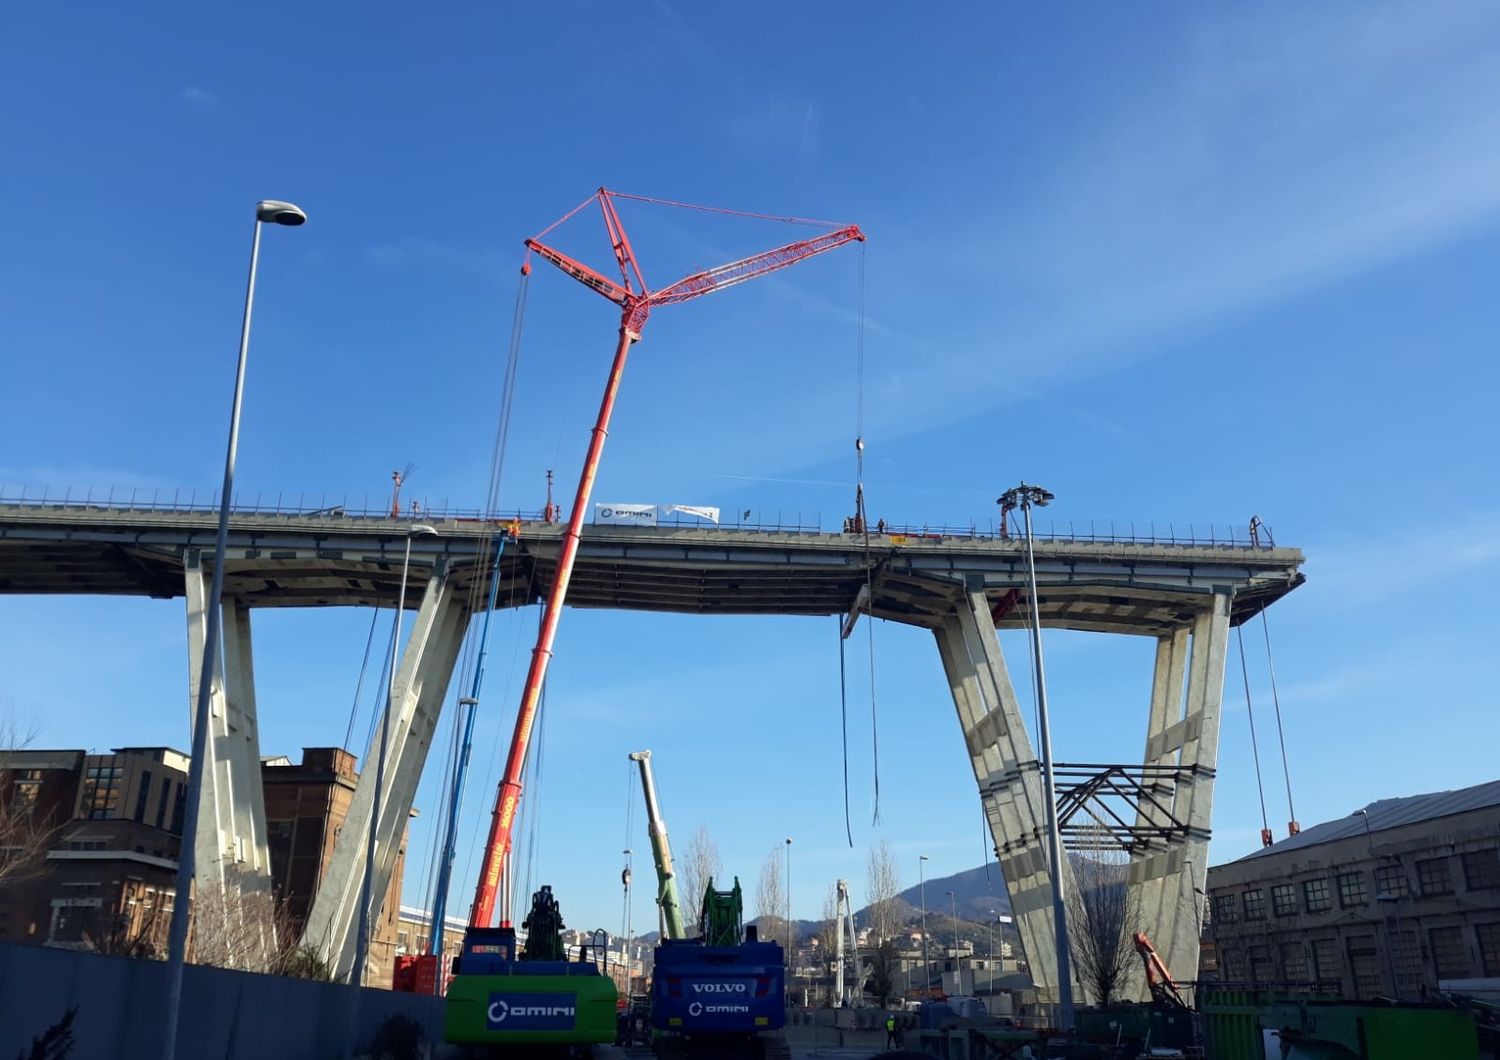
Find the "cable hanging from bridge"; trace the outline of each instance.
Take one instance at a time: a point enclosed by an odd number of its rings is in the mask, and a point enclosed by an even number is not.
[[[344,739],[340,746],[348,751],[351,740],[366,672],[373,643],[373,638],[380,611],[378,606],[372,610],[372,618],[367,636],[367,641],[364,649],[363,658],[354,693]]]
[[[1301,832],[1293,804],[1292,787],[1278,692],[1270,639],[1266,608],[1262,608],[1260,614],[1262,622],[1269,675],[1288,802],[1288,836],[1294,836]]]
[[[1245,695],[1256,781],[1262,820],[1261,838],[1263,846],[1270,846],[1274,841],[1272,832],[1269,827],[1264,792],[1250,687],[1243,643],[1242,626],[1236,626],[1236,632],[1239,656]]]
[[[858,306],[856,355],[856,481],[855,514],[852,528],[862,536],[865,577],[865,606],[867,614],[867,639],[872,745],[873,803],[872,825],[880,825],[880,788],[878,711],[874,633],[873,580],[869,527],[865,503],[863,474],[865,445],[864,436],[865,362],[865,259],[864,244],[861,240],[859,257]]]
[[[853,848],[849,793],[849,769],[847,715],[847,686],[845,641],[842,616],[835,615],[835,626],[839,641],[839,669],[841,724],[843,778],[843,800],[846,835],[849,847]]]

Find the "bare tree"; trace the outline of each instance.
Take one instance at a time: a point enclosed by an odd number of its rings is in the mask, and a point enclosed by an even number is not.
[[[830,975],[835,971],[835,955],[837,950],[841,924],[838,915],[838,887],[835,883],[829,890],[824,899],[822,913],[815,935],[818,946],[819,960]],[[833,1001],[832,988],[830,979],[829,1002]]]
[[[700,826],[693,834],[680,857],[673,858],[680,882],[679,895],[686,928],[690,934],[696,934],[701,917],[703,896],[710,880],[719,880],[722,887],[723,867],[717,847],[706,827]]]
[[[785,869],[783,846],[778,843],[769,853],[763,863],[756,891],[756,920],[761,939],[781,941],[784,945],[787,937],[787,922],[784,914],[786,906],[786,895],[783,882]]]
[[[1123,852],[1097,850],[1073,858],[1074,887],[1068,897],[1068,912],[1070,945],[1078,979],[1097,1004],[1107,1005],[1124,993],[1136,961],[1132,934],[1140,929],[1141,911],[1137,893],[1127,885],[1128,863]]]
[[[189,959],[196,963],[248,971],[324,980],[331,978],[328,967],[311,951],[299,945],[297,927],[285,903],[266,891],[242,889],[232,876],[222,890],[205,887],[194,900]]]
[[[868,909],[872,933],[877,944],[892,938],[901,926],[901,901],[898,896],[901,890],[900,872],[889,842],[883,839],[870,849],[868,857],[866,886],[869,903]]]
[[[34,733],[22,730],[9,718],[0,718],[0,885],[39,875],[46,870],[46,851],[63,820],[42,803],[42,781],[24,765],[21,755],[32,740]]]

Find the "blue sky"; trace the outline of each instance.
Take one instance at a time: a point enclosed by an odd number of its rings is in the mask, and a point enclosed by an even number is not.
[[[987,522],[999,490],[1025,477],[1057,492],[1056,518],[1242,524],[1255,512],[1308,556],[1308,583],[1271,614],[1299,817],[1312,823],[1386,796],[1493,780],[1490,724],[1499,674],[1489,599],[1500,587],[1494,430],[1500,194],[1500,14],[1482,5],[1099,6],[774,4],[734,10],[684,4],[406,5],[259,5],[255,19],[203,5],[18,7],[0,44],[0,192],[9,206],[0,254],[0,349],[8,398],[0,432],[3,489],[213,490],[218,482],[252,204],[267,195],[300,202],[311,223],[266,233],[240,464],[241,494],[383,497],[392,468],[415,464],[408,495],[472,505],[483,500],[521,242],[600,185],[695,202],[859,222],[864,227],[867,484],[871,513],[898,522]],[[539,806],[545,830],[536,872],[556,886],[571,925],[619,927],[629,750],[652,746],[672,834],[711,827],[730,870],[753,882],[766,851],[793,835],[795,912],[814,917],[836,876],[863,886],[865,847],[889,838],[911,883],[922,851],[936,876],[978,864],[983,848],[973,784],[930,636],[912,628],[876,629],[882,824],[873,827],[868,687],[850,679],[854,851],[844,845],[834,621],[566,613],[553,670]],[[803,514],[835,529],[852,502],[860,252],[845,249],[754,284],[656,314],[632,359],[596,496]],[[181,601],[0,598],[0,709],[38,726],[41,746],[188,743]],[[613,308],[550,269],[533,278],[503,503],[539,507],[546,467],[571,489],[614,336]],[[257,615],[257,676],[266,754],[343,740],[369,613],[322,611]],[[1151,645],[1084,634],[1048,635],[1056,750],[1062,760],[1130,759],[1142,746]],[[782,227],[637,207],[625,215],[653,284],[789,238]],[[508,733],[535,613],[498,616],[454,907],[465,910],[501,732]],[[1252,850],[1260,825],[1244,707],[1231,662],[1221,752],[1214,861]],[[419,903],[440,770],[435,753],[418,804],[406,900]],[[1259,716],[1273,828],[1286,818],[1268,712]],[[598,261],[603,233],[583,218],[556,234],[565,248]],[[1257,707],[1269,706],[1263,654],[1251,651]],[[636,924],[652,920],[647,888],[637,893]]]

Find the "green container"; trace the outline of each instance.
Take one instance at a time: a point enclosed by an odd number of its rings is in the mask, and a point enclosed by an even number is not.
[[[540,1044],[601,1044],[615,1041],[617,989],[610,978],[596,974],[525,974],[459,975],[453,979],[447,994],[444,1018],[444,1040],[450,1043],[471,1045]]]
[[[1283,1041],[1294,1043],[1293,1056],[1319,1060],[1410,1060],[1430,1058],[1445,1060],[1475,1060],[1478,1056],[1477,1032],[1472,1016],[1460,1010],[1412,1005],[1377,1006],[1363,1003],[1309,1003],[1268,1005],[1260,1018],[1264,1028],[1283,1032]]]
[[[1102,1009],[1091,1008],[1075,1010],[1075,1029],[1078,1036],[1091,1043],[1110,1044],[1120,1041],[1150,1042],[1153,1047],[1184,1047],[1194,1045],[1194,1014],[1188,1010],[1170,1009],[1149,1004],[1117,1005]]]

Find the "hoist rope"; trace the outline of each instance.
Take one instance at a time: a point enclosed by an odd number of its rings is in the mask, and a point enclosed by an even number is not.
[[[1271,648],[1266,609],[1262,608],[1260,615],[1263,627],[1269,675],[1274,707],[1288,801],[1289,822],[1295,822],[1297,818],[1294,810],[1291,781],[1279,701],[1279,696]]]
[[[850,848],[854,848],[850,815],[848,744],[847,721],[847,689],[845,647],[843,631],[843,619],[835,614],[837,632],[839,639],[839,671],[843,770],[843,798],[847,840]]]
[[[868,521],[863,488],[865,358],[865,250],[861,241],[858,296],[856,415],[856,514],[863,541],[867,619],[867,635],[872,744],[873,793],[874,797],[872,825],[880,825],[880,792],[878,714],[875,661],[873,576]]]
[[[1243,643],[1242,626],[1237,626],[1236,631],[1246,702],[1256,780],[1263,825],[1263,833],[1269,835],[1269,828],[1258,749],[1250,687]]]
[[[646,203],[747,218],[766,220],[813,227],[838,228],[845,227],[845,223],[825,220],[804,218],[792,216],[782,216],[688,203],[615,191],[606,192],[610,197]],[[572,212],[577,213],[581,206]]]
[[[351,709],[342,746],[346,750],[348,750],[357,714],[361,694],[373,643],[373,637],[380,610],[378,606],[373,609],[371,623],[368,633],[361,666],[351,705]]]

